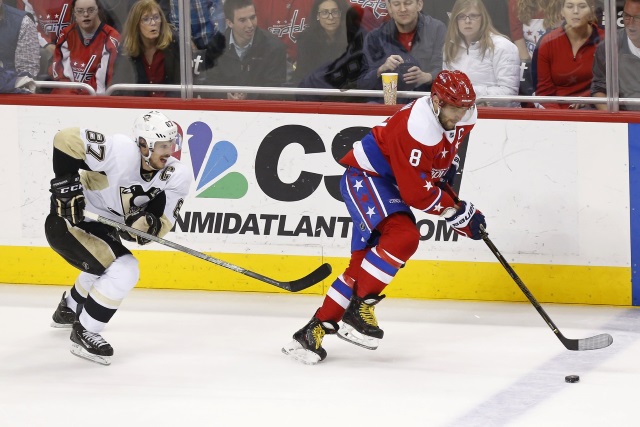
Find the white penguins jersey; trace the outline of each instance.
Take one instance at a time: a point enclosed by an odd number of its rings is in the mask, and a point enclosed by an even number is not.
[[[54,147],[74,158],[83,160],[90,170],[84,170],[80,173],[86,201],[86,209],[109,219],[123,222],[126,215],[145,209],[150,201],[159,197],[164,197],[163,215],[159,218],[161,222],[161,229],[157,236],[162,237],[171,230],[177,218],[181,207],[189,191],[192,181],[191,174],[187,167],[174,157],[170,157],[162,170],[148,172],[141,169],[142,157],[139,148],[131,137],[121,134],[107,135],[85,128],[66,128],[57,133],[54,139]]]

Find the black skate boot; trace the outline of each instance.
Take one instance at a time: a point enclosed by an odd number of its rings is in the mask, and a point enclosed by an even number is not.
[[[66,299],[66,292],[64,292],[60,302],[56,310],[52,316],[52,320],[51,327],[58,328],[71,328],[76,318],[76,314],[67,306]]]
[[[326,334],[335,334],[338,329],[338,324],[332,321],[321,321],[314,316],[305,326],[293,335],[293,340],[287,345],[282,348],[282,352],[298,361],[306,364],[313,365],[325,359],[327,355],[326,350],[321,346],[323,338]]]
[[[72,342],[70,351],[75,355],[103,365],[108,365],[111,363],[110,359],[114,352],[110,344],[104,340],[100,334],[91,332],[85,329],[77,319],[73,324],[70,338]]]
[[[384,331],[380,329],[374,312],[374,306],[386,296],[371,294],[361,298],[354,293],[352,296],[350,303],[342,318],[342,323],[338,332],[338,337],[361,347],[373,350],[377,349],[380,340],[384,335]]]

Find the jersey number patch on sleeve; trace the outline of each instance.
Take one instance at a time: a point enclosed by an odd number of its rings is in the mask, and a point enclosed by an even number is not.
[[[86,154],[90,155],[98,161],[103,161],[105,157],[105,145],[97,145],[97,152],[91,145],[87,145],[87,149]],[[106,140],[103,134],[101,133],[89,130],[86,130],[85,135],[87,142],[92,143],[99,144],[103,144]]]

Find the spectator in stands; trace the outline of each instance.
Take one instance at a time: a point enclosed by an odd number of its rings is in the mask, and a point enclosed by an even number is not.
[[[553,30],[542,39],[534,54],[532,65],[537,71],[537,77],[536,96],[590,96],[590,89],[593,76],[592,72],[593,60],[596,48],[599,42],[604,39],[604,31],[598,27],[595,21],[594,0],[563,0],[561,12],[564,21],[561,26]],[[563,104],[545,103],[543,108],[583,108],[585,103]]]
[[[362,9],[361,20],[361,24],[362,28],[365,32],[369,32],[379,27],[383,24],[391,19],[387,6],[387,0],[347,0],[352,7],[357,7]]]
[[[191,32],[192,42],[194,50],[202,50],[206,48],[214,38],[217,32],[225,32],[226,26],[224,23],[222,4],[222,0],[190,0],[190,6]],[[170,23],[176,30],[179,30],[179,9],[178,7],[180,0],[170,0],[171,8]],[[218,21],[222,16],[222,22]]]
[[[215,62],[208,53],[206,60],[207,67],[214,66],[208,72],[206,78],[207,85],[279,87],[286,82],[286,47],[274,36],[257,26],[258,17],[252,0],[225,0],[224,6],[227,28],[225,36],[226,44],[222,55]],[[255,95],[240,92],[226,94],[227,99],[261,99],[274,98],[266,95]]]
[[[17,0],[16,4],[18,8],[25,11],[33,16],[37,23],[38,35],[38,40],[40,48],[40,63],[39,78],[43,79],[47,78],[58,38],[64,29],[71,24],[72,15],[71,11],[72,7],[72,0]]]
[[[423,5],[423,0],[389,0],[387,4],[392,19],[366,35],[364,48],[366,60],[366,68],[360,80],[359,85],[361,89],[382,89],[381,74],[387,72],[398,72],[398,91],[410,90],[429,91],[434,76],[442,69],[443,59],[443,49],[446,31],[446,27],[442,22],[420,12]]]
[[[625,0],[622,17],[624,28],[619,30],[617,36],[619,97],[624,98],[640,98],[640,0]],[[593,66],[593,78],[590,91],[593,97],[606,97],[606,66],[605,45],[602,41],[596,49]],[[640,105],[621,105],[620,110],[640,110]],[[607,104],[597,104],[596,109],[607,110]]]
[[[351,7],[339,0],[316,0],[313,8],[319,19],[315,21],[310,18],[311,26],[301,35],[299,43],[300,50],[294,80],[299,83],[300,87],[311,88],[346,89],[355,89],[364,65],[364,54],[363,49],[366,32],[362,27],[362,9],[357,7]],[[297,95],[296,100],[323,101],[362,102],[366,100],[359,97],[347,96],[343,97],[331,96]],[[332,14],[321,12],[328,9],[339,10],[342,17],[340,25],[336,31],[333,25],[328,25],[325,31],[322,15],[329,19]],[[333,32],[333,42],[329,41],[327,32]],[[337,40],[343,41],[344,47],[337,46]],[[330,20],[339,21],[332,17]]]
[[[510,34],[510,28],[508,8],[508,0],[485,0],[484,4],[492,21],[494,28],[501,34],[505,35]],[[452,11],[455,0],[440,0],[436,1],[425,1],[422,10],[423,14],[432,16],[434,18],[441,21],[447,25],[449,24]]]
[[[163,84],[180,84],[180,61],[178,41],[158,3],[154,0],[139,0],[133,4],[125,25],[120,48],[120,54],[117,60],[112,83]],[[140,91],[133,93],[128,91],[123,94],[142,96],[161,96],[170,95],[177,96],[180,92],[148,91]]]
[[[307,20],[309,25],[301,34],[298,39],[298,57],[293,79],[294,84],[297,84],[320,66],[335,59],[345,52],[347,45],[346,19],[348,6],[344,0],[315,0]]]
[[[448,26],[446,38],[447,42],[444,47],[444,69],[463,71],[470,79],[477,96],[510,95],[514,96],[518,94],[520,80],[520,62],[517,47],[493,27],[491,19],[486,8],[481,0],[456,0],[451,13],[451,20]],[[497,106],[516,106],[517,104],[496,102],[487,104]]]
[[[65,28],[57,41],[52,68],[52,73],[54,80],[61,81],[86,83],[93,87],[99,95],[103,93],[111,82],[114,69],[114,64],[118,55],[118,44],[121,36],[114,28],[102,22],[101,15],[101,10],[97,0],[73,0],[72,7],[74,18],[71,25]],[[86,94],[86,91],[78,90],[54,89],[52,93],[57,94],[69,93],[80,94]]]
[[[554,6],[558,1],[562,2],[562,0],[509,0],[509,14],[511,33],[511,40],[515,43],[518,48],[521,60],[527,63],[531,62],[531,56],[541,37],[549,30],[557,27],[560,19],[558,8]],[[545,16],[545,11],[553,11],[554,13],[546,14]]]
[[[16,74],[27,73],[33,78],[37,75],[39,68],[39,50],[36,25],[32,19],[25,12],[4,4],[2,0],[0,0],[0,67],[9,72],[15,72]]]
[[[278,38],[281,42],[285,44],[287,52],[287,82],[292,79],[293,72],[297,59],[298,51],[297,42],[300,35],[309,25],[308,17],[311,11],[313,0],[254,0],[256,15],[260,17],[258,21],[259,27],[269,32]]]

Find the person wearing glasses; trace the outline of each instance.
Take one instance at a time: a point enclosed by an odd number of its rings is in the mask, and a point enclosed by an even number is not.
[[[126,83],[179,85],[181,81],[180,66],[180,54],[179,39],[175,30],[168,21],[163,6],[168,1],[160,2],[153,0],[137,0],[132,6],[125,23],[119,57],[114,75],[113,84]],[[208,37],[206,41],[202,41],[204,48],[204,56],[213,62],[222,52],[225,40],[223,33],[216,32]],[[119,95],[127,95],[161,97],[180,97],[180,91],[139,91],[115,91]]]
[[[120,49],[120,53],[117,61],[112,84],[124,83],[147,84],[180,84],[180,60],[178,40],[159,5],[155,0],[139,0],[132,5],[124,27]],[[155,97],[179,96],[181,92],[149,91],[124,91],[117,94],[122,95],[149,96]]]
[[[362,8],[351,7],[341,0],[316,0],[313,5],[311,14],[309,18],[310,25],[301,35],[298,43],[300,48],[293,82],[300,87],[312,88],[340,89],[345,90],[357,87],[357,81],[363,69],[364,63],[363,45],[366,32],[362,25],[363,19]],[[327,96],[297,95],[296,100],[317,101],[329,101],[362,102],[362,98],[349,96],[345,97]]]
[[[624,28],[619,30],[617,35],[619,96],[623,98],[640,98],[640,0],[625,0],[622,17]],[[593,79],[591,85],[591,96],[596,97],[606,97],[607,90],[606,83],[606,67],[605,44],[601,42],[596,49],[593,65]],[[620,110],[640,110],[640,105],[620,105]],[[596,108],[605,111],[608,107],[604,104],[596,104]]]
[[[381,73],[398,72],[398,91],[414,90],[419,91],[429,91],[434,77],[442,68],[446,26],[442,22],[422,13],[423,0],[388,0],[387,7],[392,19],[366,35],[364,48],[366,60],[366,68],[359,82],[359,87],[363,89],[382,90]]]
[[[100,15],[100,8],[96,0],[73,0],[72,5],[73,20],[71,25],[65,28],[57,41],[52,64],[52,76],[55,81],[79,82],[88,84],[95,89],[98,94],[103,94],[111,81],[115,63],[118,53],[119,33],[112,27],[103,22]],[[53,89],[52,94],[87,94],[87,92],[79,89]]]
[[[491,18],[482,0],[456,0],[452,10],[444,50],[444,61],[443,68],[450,70],[461,70],[467,74],[472,83],[477,96],[510,95],[514,96],[518,94],[520,79],[520,61],[517,47],[493,27]],[[485,103],[494,106],[517,106],[517,104],[506,102]]]
[[[344,52],[347,46],[346,17],[348,6],[343,0],[315,0],[308,18],[309,25],[301,34],[298,40],[298,57],[294,74],[293,83],[297,85],[307,76],[320,66],[337,58]]]
[[[595,7],[595,0],[564,0],[559,2],[559,10],[563,20],[562,25],[544,36],[535,50],[532,60],[532,68],[537,72],[536,95],[543,96],[575,97],[580,96],[589,97],[593,74],[592,69],[595,51],[599,42],[604,39],[604,31],[596,24]],[[585,107],[584,103],[563,104],[555,103],[544,103],[541,107],[556,109],[576,109]]]

